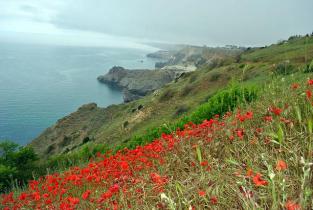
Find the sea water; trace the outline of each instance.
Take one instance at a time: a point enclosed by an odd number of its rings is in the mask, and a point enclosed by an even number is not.
[[[123,102],[122,93],[118,90],[111,89],[107,86],[98,82],[97,77],[106,73],[112,66],[117,65],[127,68],[154,68],[155,60],[146,57],[148,50],[138,49],[110,48],[96,47],[72,47],[44,45],[35,45],[0,43],[0,141],[7,140],[11,140],[19,144],[24,145],[36,137],[46,128],[52,125],[59,119],[75,111],[79,107],[84,104],[94,102],[102,107]]]

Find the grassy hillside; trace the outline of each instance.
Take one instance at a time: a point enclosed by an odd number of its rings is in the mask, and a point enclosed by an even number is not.
[[[228,205],[243,209],[282,208],[289,203],[294,202],[304,207],[311,206],[307,196],[312,196],[312,171],[311,166],[312,158],[311,123],[310,119],[311,111],[309,104],[311,86],[307,84],[307,78],[311,76],[308,72],[313,72],[312,56],[313,44],[313,37],[305,37],[259,49],[250,49],[243,53],[240,59],[218,64],[215,68],[205,63],[197,71],[186,74],[152,94],[134,102],[102,108],[98,107],[94,104],[85,105],[76,112],[60,120],[39,137],[32,146],[49,160],[41,160],[35,175],[45,174],[46,168],[58,172],[57,177],[51,177],[58,186],[53,193],[60,196],[60,190],[65,189],[65,198],[58,201],[46,195],[46,190],[28,189],[18,202],[12,193],[2,198],[3,205],[11,207],[21,202],[21,205],[49,205],[49,198],[56,205],[62,204],[66,207],[93,208],[103,202],[110,200],[107,206],[118,201],[124,208],[126,204],[123,195],[115,199],[105,199],[98,203],[104,193],[111,193],[114,198],[122,188],[104,191],[108,188],[120,183],[136,195],[139,188],[145,192],[142,202],[129,204],[136,207],[144,204],[148,210],[157,202],[171,209],[172,201],[181,208],[192,206],[203,208],[213,208],[216,203],[221,210]],[[126,150],[122,152],[125,147],[132,149],[139,145],[147,145],[139,149],[139,154],[144,153],[143,159],[148,161],[149,168],[142,168],[138,174],[126,174],[117,167],[120,161],[128,160],[128,155],[138,150]],[[216,114],[222,114],[237,107],[233,115],[222,118],[222,122],[217,123],[220,119],[214,118],[218,130],[208,132],[205,123],[201,124],[203,119],[209,119]],[[272,173],[278,174],[274,171],[275,161],[291,170],[283,183],[278,182],[272,185]],[[81,176],[81,170],[91,170],[89,160],[97,165],[112,161],[112,165],[107,166],[99,171],[101,177],[97,178],[93,171]],[[154,194],[154,180],[163,180],[167,198],[160,199],[160,194]],[[94,193],[92,201],[81,198],[82,190],[90,189]],[[203,173],[202,166],[213,166],[218,169],[214,175]],[[148,144],[155,139],[160,139],[164,149],[155,155],[155,144],[159,145],[158,141]],[[131,188],[128,184],[137,179],[142,180],[138,189]],[[128,162],[126,169],[139,167],[137,157],[132,162]],[[254,180],[266,183],[266,188],[253,188]],[[97,179],[99,183],[90,183],[83,177],[87,175]],[[120,177],[125,175],[133,176],[126,184]],[[47,178],[40,178],[40,186],[47,186]],[[233,171],[237,168],[242,179],[238,181]],[[164,142],[170,141],[179,149],[167,148],[170,144]],[[296,162],[302,161],[302,156],[307,165],[302,167]],[[118,173],[117,181],[112,181],[112,173]],[[163,156],[167,161],[165,165],[157,158]],[[294,159],[286,158],[290,154],[298,155]],[[182,136],[176,129],[189,133]],[[194,190],[201,197],[196,197],[189,188]],[[56,151],[63,151],[62,155],[54,155]],[[259,177],[258,172],[265,178],[265,182]],[[33,194],[38,192],[40,196],[35,198]],[[164,132],[171,137],[164,136],[160,138]],[[192,140],[197,141],[192,144],[186,143]],[[300,144],[301,139],[309,139]],[[211,182],[211,177],[214,184],[203,184]],[[148,154],[140,150],[149,150]],[[238,182],[242,184],[238,191]],[[199,150],[195,145],[202,145]],[[186,158],[187,163],[180,162]],[[69,166],[77,166],[69,170]],[[79,182],[73,183],[72,178]],[[252,200],[250,193],[255,195]],[[228,195],[230,201],[225,200]],[[292,167],[288,164],[290,159]],[[183,179],[189,180],[187,184]],[[196,125],[190,123],[201,123]]]
[[[4,208],[22,208],[31,209],[38,208],[61,209],[209,209],[312,209],[313,181],[313,143],[312,139],[313,127],[313,113],[312,102],[313,80],[306,78],[312,75],[298,73],[289,76],[279,77],[264,86],[264,90],[257,101],[243,105],[232,112],[228,112],[220,118],[216,116],[209,120],[205,120],[200,124],[187,123],[184,130],[178,130],[169,134],[165,134],[151,143],[144,146],[140,146],[133,150],[125,149],[113,155],[109,153],[99,154],[84,167],[74,167],[66,171],[49,175],[36,181],[30,182],[29,187],[20,193],[3,195],[1,201]]]
[[[278,75],[284,75],[296,72],[302,72],[305,66],[309,64],[312,59],[312,55],[313,45],[313,37],[304,37],[291,40],[282,44],[276,44],[260,49],[250,49],[242,54],[240,60],[217,64],[221,65],[214,68],[210,64],[205,64],[198,68],[195,72],[187,73],[177,80],[167,85],[163,88],[139,100],[130,103],[110,106],[107,108],[100,108],[93,105],[83,107],[71,115],[62,119],[55,125],[44,133],[31,144],[41,156],[48,157],[52,157],[50,167],[59,167],[58,162],[67,166],[81,161],[85,163],[86,157],[90,157],[98,151],[103,151],[121,145],[126,145],[133,141],[135,137],[145,137],[150,131],[163,125],[167,126],[168,124],[179,121],[181,117],[191,113],[220,90],[226,87],[231,83],[238,82],[245,84],[261,85],[271,80]],[[64,153],[61,155],[54,156],[58,153]],[[260,57],[259,62],[255,59]]]

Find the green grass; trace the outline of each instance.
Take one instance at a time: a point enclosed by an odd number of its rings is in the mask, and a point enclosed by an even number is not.
[[[304,38],[293,40],[283,44],[274,44],[263,49],[257,49],[248,51],[241,56],[242,60],[248,62],[260,62],[277,63],[281,62],[285,60],[290,60],[291,63],[302,64],[306,61],[310,63],[313,58],[313,37],[304,37]]]

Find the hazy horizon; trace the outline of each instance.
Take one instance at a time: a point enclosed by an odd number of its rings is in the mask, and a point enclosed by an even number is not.
[[[102,46],[136,48],[150,48],[144,43],[153,42],[161,42],[177,44],[192,44],[197,45],[220,46],[231,44],[243,46],[261,46],[270,44],[282,39],[287,39],[290,35],[311,33],[313,29],[311,22],[313,15],[311,11],[313,7],[313,1],[309,0],[294,1],[290,0],[265,0],[261,2],[245,0],[200,0],[196,2],[191,0],[179,0],[168,1],[162,0],[153,2],[142,0],[127,2],[120,0],[108,1],[92,0],[88,1],[80,0],[58,0],[52,1],[44,0],[40,1],[32,0],[25,1],[21,0],[12,0],[8,1],[0,0],[0,42],[15,42],[83,46]]]

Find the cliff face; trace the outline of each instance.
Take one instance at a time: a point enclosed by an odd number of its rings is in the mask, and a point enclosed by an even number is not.
[[[177,75],[177,71],[167,70],[128,70],[121,67],[113,67],[106,75],[98,77],[98,80],[103,83],[107,84],[111,86],[116,87],[123,89],[124,97],[124,102],[129,102],[135,100],[144,96],[149,93],[153,92],[155,90],[160,88],[166,84],[174,80]]]

